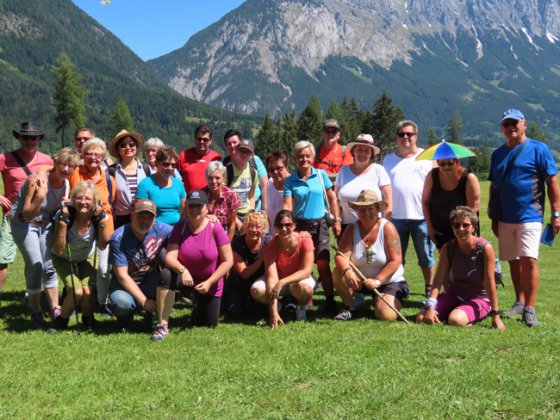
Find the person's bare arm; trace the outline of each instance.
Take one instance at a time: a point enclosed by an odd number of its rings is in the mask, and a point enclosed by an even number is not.
[[[470,173],[467,178],[466,191],[466,205],[476,212],[480,209],[480,185],[478,179],[474,173]]]
[[[546,176],[545,181],[547,185],[547,192],[549,199],[551,207],[551,212],[556,211],[560,211],[560,188],[557,179],[557,175],[553,175],[551,176]],[[552,224],[554,230],[554,234],[557,235],[560,231],[560,218],[556,216],[556,218],[551,215],[551,219],[550,223]]]

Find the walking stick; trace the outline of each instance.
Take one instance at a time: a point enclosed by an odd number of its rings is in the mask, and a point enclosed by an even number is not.
[[[336,253],[344,258],[349,264],[352,269],[358,276],[363,282],[367,279],[356,266],[352,263],[350,259],[339,250],[337,246],[331,244],[332,249],[336,251]],[[409,321],[389,302],[385,299],[381,293],[375,288],[373,291],[382,301],[394,311],[401,320],[410,325]]]
[[[77,327],[79,326],[78,311],[76,293],[75,289],[74,272],[73,265],[70,248],[70,245],[67,241],[67,248],[69,259],[70,266],[70,270],[72,289],[73,300],[74,306],[74,310],[76,321]]]

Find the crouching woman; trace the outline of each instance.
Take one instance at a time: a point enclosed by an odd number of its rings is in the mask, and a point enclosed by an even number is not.
[[[265,280],[258,280],[251,286],[251,295],[258,302],[268,304],[270,316],[270,326],[274,329],[284,322],[279,314],[278,297],[290,294],[297,301],[296,314],[298,320],[305,320],[307,307],[316,285],[316,281],[312,275],[314,256],[314,248],[313,241],[309,234],[304,234],[295,231],[295,218],[290,210],[280,210],[275,219],[276,234],[264,250]]]
[[[77,184],[73,189],[70,197],[71,206],[62,208],[55,216],[55,229],[52,247],[52,261],[58,275],[61,279],[67,292],[63,302],[60,315],[55,318],[49,332],[55,332],[66,328],[73,311],[77,306],[81,307],[82,317],[82,323],[85,328],[92,328],[94,323],[90,281],[95,278],[96,269],[94,255],[97,247],[104,250],[111,234],[106,224],[107,216],[99,204],[97,189],[91,181],[85,181]]]
[[[441,251],[432,289],[426,306],[417,316],[416,320],[420,323],[435,324],[446,319],[449,325],[464,327],[484,319],[489,313],[492,318],[492,327],[504,331],[505,327],[500,318],[498,300],[495,282],[495,253],[491,245],[486,239],[477,237],[473,234],[479,219],[474,211],[466,206],[457,206],[449,215],[455,238],[444,245]],[[439,289],[444,285],[444,291],[440,296]]]

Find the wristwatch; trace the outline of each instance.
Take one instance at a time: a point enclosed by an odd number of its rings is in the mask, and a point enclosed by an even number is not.
[[[178,274],[181,275],[184,273],[185,269],[186,268],[182,268],[178,270]]]
[[[558,218],[559,216],[560,218],[560,211],[553,211],[552,213],[552,217]]]

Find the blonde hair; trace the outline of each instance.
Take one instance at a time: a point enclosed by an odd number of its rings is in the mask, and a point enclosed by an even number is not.
[[[312,143],[306,140],[301,140],[296,143],[293,147],[293,158],[296,160],[300,152],[306,148],[308,148],[311,150],[313,158],[316,155],[315,148]]]
[[[96,187],[91,180],[87,180],[89,181],[84,181],[76,184],[72,190],[70,198],[73,205],[75,205],[75,199],[78,195],[82,194],[88,190],[91,190],[93,194],[93,209],[98,201],[99,197],[99,193]]]
[[[263,228],[263,236],[268,230],[268,217],[266,213],[262,211],[256,210],[250,210],[244,218],[241,233],[246,234],[247,226],[252,223],[255,224],[261,224]]]
[[[78,165],[80,158],[79,154],[73,149],[69,147],[64,147],[55,154],[53,158],[55,164],[66,164],[74,166]]]
[[[107,157],[106,156],[107,147],[105,143],[102,139],[95,137],[91,139],[87,141],[86,141],[82,147],[82,157],[84,157],[88,150],[92,148],[101,148],[103,152],[103,158]]]

